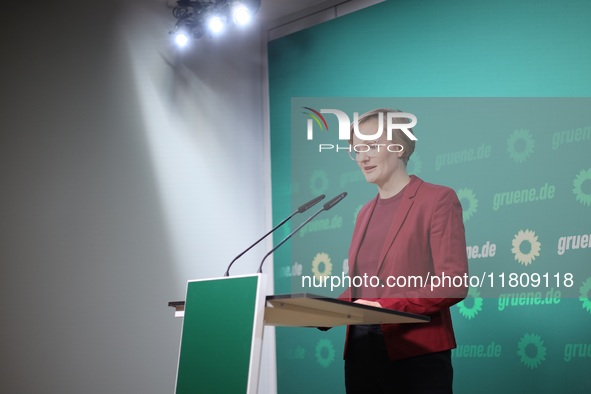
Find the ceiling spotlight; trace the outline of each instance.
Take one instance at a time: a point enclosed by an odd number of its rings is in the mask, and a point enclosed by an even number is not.
[[[211,32],[215,34],[217,34],[224,30],[224,22],[220,16],[216,15],[209,17],[208,23],[208,27]]]
[[[185,47],[188,43],[189,41],[189,37],[187,33],[185,31],[181,30],[182,31],[177,32],[174,37],[174,41],[177,46],[181,48]]]
[[[234,22],[239,26],[243,26],[249,23],[252,19],[252,15],[249,9],[244,5],[239,3],[234,5],[232,10],[232,14]]]

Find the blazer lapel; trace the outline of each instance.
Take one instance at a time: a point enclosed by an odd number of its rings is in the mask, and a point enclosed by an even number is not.
[[[391,226],[385,242],[381,251],[377,272],[379,273],[384,262],[387,254],[393,242],[401,228],[414,202],[414,198],[419,187],[423,182],[421,179],[411,174],[411,179],[405,190],[403,197],[393,222]]]

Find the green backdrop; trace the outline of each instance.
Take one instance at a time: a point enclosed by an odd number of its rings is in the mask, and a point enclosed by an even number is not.
[[[356,213],[360,205],[376,194],[373,185],[367,185],[346,153],[318,152],[320,140],[337,144],[335,116],[326,114],[328,133],[315,126],[314,142],[305,140],[308,112],[301,107],[342,109],[350,115],[377,107],[395,107],[417,115],[417,149],[409,164],[409,171],[430,182],[444,184],[455,189],[462,202],[471,274],[493,273],[497,280],[495,288],[471,289],[468,299],[452,309],[459,348],[453,352],[456,393],[522,393],[591,392],[591,339],[591,251],[588,239],[591,234],[591,127],[589,94],[591,90],[591,47],[587,41],[591,34],[591,3],[585,1],[485,2],[389,1],[269,43],[273,212],[276,221],[321,192],[330,197],[346,190],[350,194],[338,207],[318,218],[275,254],[275,293],[298,291],[301,275],[338,275],[347,270],[346,257]],[[342,353],[344,328],[323,332],[310,329],[277,329],[278,387],[280,393],[344,393]],[[547,273],[549,284],[536,289],[499,288],[498,275],[518,274]],[[317,293],[329,293],[329,289],[312,289]],[[289,231],[275,235],[279,241]],[[564,274],[572,273],[572,284]]]

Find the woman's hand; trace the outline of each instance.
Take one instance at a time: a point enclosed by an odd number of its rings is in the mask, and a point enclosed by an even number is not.
[[[359,299],[353,302],[355,303],[370,306],[380,308],[382,308],[381,304],[378,302],[374,301],[370,301],[362,299]]]

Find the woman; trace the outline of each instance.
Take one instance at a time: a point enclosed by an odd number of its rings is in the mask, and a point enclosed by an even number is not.
[[[378,195],[362,207],[357,218],[348,257],[351,276],[376,276],[380,278],[380,286],[373,288],[350,288],[339,298],[361,304],[430,316],[430,323],[348,326],[345,350],[345,381],[347,393],[451,393],[453,376],[450,351],[456,346],[449,307],[463,299],[467,292],[467,287],[440,287],[432,291],[430,287],[410,286],[400,278],[441,276],[462,277],[467,273],[467,257],[461,205],[454,191],[447,187],[431,184],[407,173],[406,166],[416,143],[399,130],[394,130],[391,141],[386,140],[385,129],[377,141],[362,141],[351,128],[351,156],[358,164],[367,182],[377,185]],[[363,135],[375,135],[379,125],[378,117],[382,115],[385,125],[387,112],[401,112],[389,109],[377,109],[359,117],[359,132]],[[399,144],[403,149],[384,149],[391,144]],[[392,279],[398,278],[400,286],[396,286]]]

